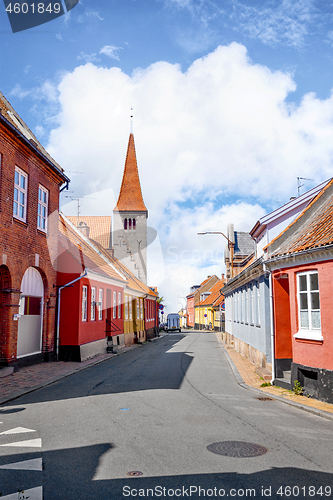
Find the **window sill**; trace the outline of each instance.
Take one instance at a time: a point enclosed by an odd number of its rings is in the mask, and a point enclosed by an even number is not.
[[[300,339],[318,341],[323,341],[323,337],[320,330],[318,331],[311,330],[313,331],[307,330],[299,330],[294,336],[295,339]]]
[[[13,217],[13,221],[16,223],[20,224],[22,226],[27,228],[28,226],[27,222],[14,216]]]
[[[44,236],[45,238],[47,235],[47,231],[45,231],[39,228],[37,228],[37,233],[38,233]]]

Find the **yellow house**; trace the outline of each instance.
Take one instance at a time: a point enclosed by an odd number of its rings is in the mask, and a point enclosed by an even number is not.
[[[199,327],[200,330],[204,329],[213,330],[220,330],[222,318],[222,311],[224,303],[224,297],[219,290],[224,286],[225,282],[224,276],[222,274],[222,279],[215,283],[210,290],[201,294],[199,303],[195,307],[195,322]]]

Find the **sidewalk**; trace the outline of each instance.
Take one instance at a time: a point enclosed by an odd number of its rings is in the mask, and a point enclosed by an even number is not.
[[[275,386],[261,387],[261,385],[264,381],[255,373],[256,366],[250,361],[232,348],[226,345],[217,335],[218,340],[225,351],[226,356],[233,371],[237,381],[241,386],[260,392],[264,395],[277,399],[286,403],[326,418],[333,419],[333,405],[314,399],[299,395],[294,394],[294,392]]]
[[[109,354],[107,353],[99,355],[81,362],[66,362],[62,361],[56,362],[43,363],[21,368],[17,373],[0,378],[0,405],[15,399],[20,396],[49,385],[63,378],[103,362],[122,353],[133,349],[139,346],[137,343],[136,345],[121,349],[115,354]]]

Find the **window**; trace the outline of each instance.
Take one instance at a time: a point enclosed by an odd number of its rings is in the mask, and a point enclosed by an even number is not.
[[[117,315],[117,292],[114,291],[113,294],[113,319],[116,319]]]
[[[251,284],[250,289],[250,323],[253,324],[254,324],[254,295],[253,284]]]
[[[118,319],[121,319],[121,306],[122,302],[121,298],[121,294],[119,291],[118,296]]]
[[[127,218],[125,218],[124,221],[124,230],[127,230]]]
[[[246,286],[244,290],[245,296],[245,323],[248,324],[248,289]]]
[[[256,283],[256,293],[257,311],[257,320],[256,322],[257,326],[260,326],[260,284],[258,280]]]
[[[133,230],[137,229],[136,228],[136,221],[137,220],[133,219]]]
[[[95,319],[95,314],[96,296],[96,289],[97,288],[93,287],[91,289],[91,321],[94,321]]]
[[[314,340],[322,340],[321,329],[320,306],[319,289],[318,272],[314,271],[297,274],[298,296],[298,306],[299,330],[294,337],[313,339]]]
[[[141,319],[140,318],[140,306],[139,299],[136,299],[136,306],[137,316],[137,320]]]
[[[140,317],[142,321],[143,319],[143,299],[140,299]]]
[[[39,185],[38,194],[38,210],[37,225],[38,229],[39,229],[46,232],[47,230],[47,226],[48,204],[48,192],[43,186]]]
[[[103,309],[103,289],[99,289],[99,295],[98,312],[98,319],[101,320],[103,319],[103,313],[102,315]]]
[[[14,188],[14,192],[13,213],[14,217],[21,220],[25,222],[26,221],[27,201],[27,191],[28,175],[17,167],[15,167]]]
[[[83,286],[82,289],[82,321],[87,321],[87,286]]]
[[[130,296],[128,297],[129,313],[129,319],[132,320],[132,301]]]
[[[128,296],[125,296],[125,320],[128,320]]]
[[[133,220],[129,219],[129,230],[133,229],[132,228],[132,221]]]

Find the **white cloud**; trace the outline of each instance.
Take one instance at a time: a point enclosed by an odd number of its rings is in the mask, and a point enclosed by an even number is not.
[[[121,47],[112,46],[108,45],[105,45],[100,51],[100,52],[98,53],[103,54],[112,59],[118,60],[118,61],[120,60],[119,56],[117,52],[123,48]]]
[[[318,28],[318,23],[321,16],[318,10],[315,6],[314,0],[280,0],[274,3],[270,2],[266,2],[259,7],[250,5],[234,0],[235,16],[238,20],[240,28],[253,38],[259,38],[264,44],[273,45],[280,43],[297,48],[301,48],[304,44],[307,37],[314,27]]]
[[[88,54],[82,52],[77,56],[77,60],[81,60],[85,62],[86,63],[91,63],[96,62],[96,63],[100,62],[100,57],[99,59],[96,53]]]
[[[290,75],[255,64],[249,59],[244,46],[233,43],[196,60],[185,73],[177,66],[162,61],[128,75],[117,68],[101,68],[89,63],[64,76],[58,88],[61,111],[57,117],[58,127],[52,130],[48,150],[63,167],[72,171],[84,171],[84,175],[73,175],[71,187],[77,196],[88,195],[110,186],[118,194],[122,176],[129,132],[130,108],[134,106],[134,129],[138,162],[144,199],[149,211],[149,224],[158,230],[164,257],[167,280],[161,286],[161,295],[173,296],[204,278],[203,273],[223,272],[223,237],[197,236],[197,231],[210,230],[226,231],[227,223],[234,222],[236,230],[249,230],[264,212],[263,206],[275,206],[278,199],[282,204],[296,193],[296,176],[315,179],[317,184],[332,175],[333,148],[333,96],[321,101],[313,94],[306,94],[299,106],[287,104],[286,97],[297,87]],[[97,201],[90,208],[90,214],[110,214],[115,206],[111,203]],[[205,249],[214,253],[204,255]]]

